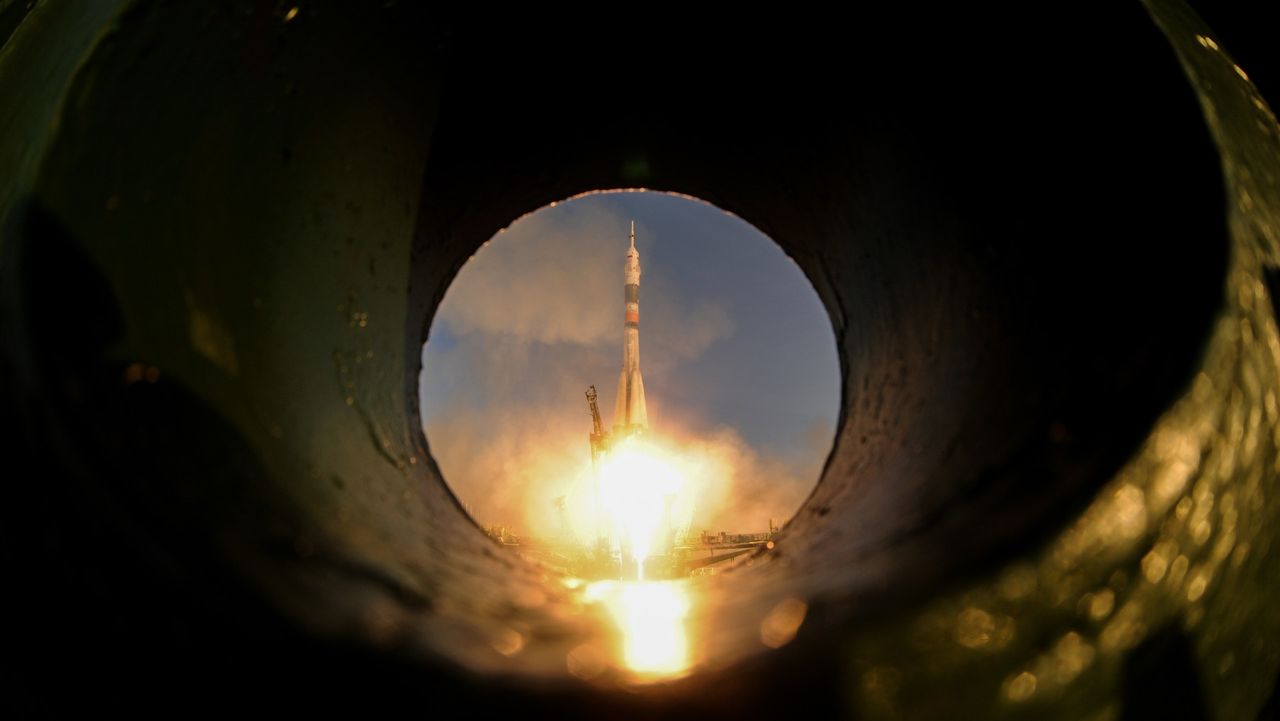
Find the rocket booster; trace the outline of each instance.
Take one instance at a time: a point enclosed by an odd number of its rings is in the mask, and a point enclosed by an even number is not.
[[[638,252],[635,247],[634,221],[632,220],[629,246],[624,267],[624,296],[625,302],[624,325],[624,355],[615,404],[613,427],[615,435],[636,433],[647,429],[647,414],[643,383],[639,366],[639,286],[641,271]]]

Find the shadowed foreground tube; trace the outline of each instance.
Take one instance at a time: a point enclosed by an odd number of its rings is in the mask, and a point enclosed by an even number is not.
[[[1255,718],[1274,689],[1280,662],[1279,576],[1280,348],[1273,293],[1280,239],[1280,155],[1275,117],[1209,29],[1176,0],[1002,15],[968,7],[930,16],[860,9],[838,23],[724,18],[713,24],[634,19],[624,35],[546,20],[510,28],[452,23],[415,4],[0,3],[0,382],[5,481],[5,702],[27,713],[125,709],[155,713],[464,707],[469,713],[588,718],[816,715],[867,718]],[[739,215],[775,239],[808,276],[828,310],[841,356],[843,413],[819,487],[771,548],[698,585],[688,611],[692,668],[678,680],[636,686],[613,656],[607,621],[577,586],[503,553],[468,520],[439,475],[417,417],[419,354],[437,304],[460,265],[501,227],[544,204],[591,190],[640,187],[691,194]]]

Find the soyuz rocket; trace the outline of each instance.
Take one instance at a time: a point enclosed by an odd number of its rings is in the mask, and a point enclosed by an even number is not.
[[[639,254],[635,247],[634,221],[631,221],[630,246],[627,251],[624,272],[625,311],[624,316],[624,348],[623,363],[618,385],[613,422],[613,435],[619,437],[645,431],[648,425],[644,388],[639,365],[639,284],[641,273]]]

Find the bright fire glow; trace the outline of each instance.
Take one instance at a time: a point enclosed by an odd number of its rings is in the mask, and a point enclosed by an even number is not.
[[[665,552],[661,541],[644,532],[642,526],[653,527],[653,508],[662,508],[672,495],[671,512],[665,525],[677,538],[696,538],[701,531],[765,531],[770,519],[782,518],[801,498],[793,493],[801,485],[791,466],[759,456],[735,433],[725,430],[699,435],[680,428],[616,440],[611,451],[593,464],[580,434],[571,430],[561,438],[558,430],[548,428],[545,437],[490,471],[494,482],[483,502],[500,507],[517,503],[523,516],[487,516],[484,520],[515,520],[514,534],[549,539],[594,552],[603,541],[618,557],[626,551],[627,578],[635,578],[635,564],[626,547],[633,542],[629,535],[650,536],[650,559]],[[642,481],[634,486],[628,480]]]
[[[626,668],[643,679],[669,678],[685,672],[691,665],[686,619],[690,606],[688,591],[683,582],[624,582],[602,581],[589,585],[586,596],[604,603],[613,618],[621,637],[622,661]]]
[[[675,458],[653,444],[637,438],[631,438],[623,441],[606,456],[599,470],[598,484],[601,511],[609,527],[608,534],[637,564],[638,578],[643,578],[643,562],[650,554],[660,552],[678,530],[675,523],[687,517],[691,501],[685,493],[686,479]]]

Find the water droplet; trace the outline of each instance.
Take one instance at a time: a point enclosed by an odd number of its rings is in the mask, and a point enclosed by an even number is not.
[[[1157,547],[1144,556],[1141,563],[1144,576],[1151,583],[1158,583],[1164,576],[1168,567],[1168,560],[1163,554],[1160,546]]]
[[[513,629],[504,627],[497,630],[495,637],[491,639],[491,644],[496,651],[504,656],[513,656],[521,651],[526,643],[523,635]]]
[[[124,371],[122,379],[126,385],[131,385],[142,380],[145,370],[144,364],[139,363],[132,363]]]
[[[1091,595],[1088,606],[1088,613],[1091,618],[1096,621],[1104,620],[1110,614],[1114,607],[1115,595],[1113,591],[1109,588],[1105,588]]]
[[[807,612],[807,605],[804,601],[797,598],[788,598],[777,604],[766,616],[763,620],[760,627],[760,634],[762,642],[770,648],[779,648],[793,640],[803,622]]]
[[[1209,573],[1203,568],[1195,572],[1188,583],[1187,590],[1187,598],[1189,602],[1196,602],[1203,596],[1207,588],[1209,580]]]
[[[954,634],[955,639],[959,644],[969,648],[977,649],[985,646],[989,643],[995,630],[995,621],[991,615],[984,610],[974,607],[970,607],[963,610],[958,616]]]
[[[607,662],[606,655],[595,644],[587,643],[579,646],[570,651],[566,657],[566,665],[570,674],[585,680],[591,680],[601,675],[606,668]]]
[[[1034,695],[1037,685],[1037,677],[1029,672],[1024,671],[1016,676],[1009,680],[1006,686],[1006,694],[1011,701],[1018,702],[1022,702],[1029,699]]]

